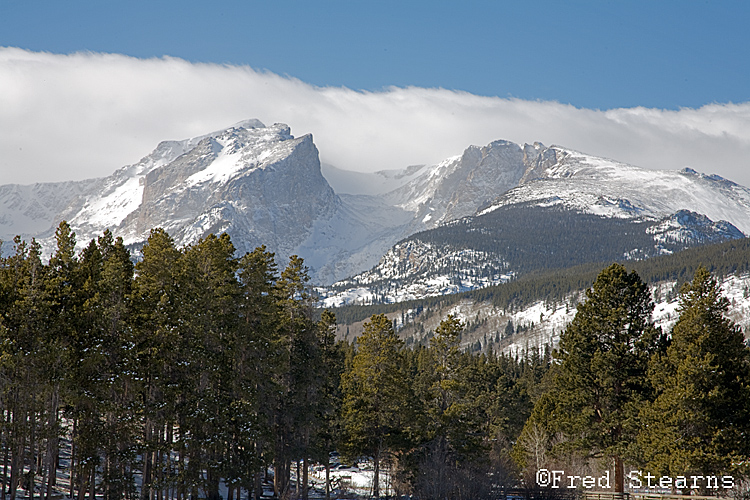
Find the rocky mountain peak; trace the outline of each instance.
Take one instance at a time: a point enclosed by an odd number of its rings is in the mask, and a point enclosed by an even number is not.
[[[689,224],[671,221],[648,236],[651,242],[660,237],[669,246],[675,240],[696,241],[711,232],[727,239],[749,231],[747,223],[750,203],[750,191],[718,177],[688,172],[654,172],[542,143],[520,145],[503,140],[466,148],[462,153],[431,166],[417,165],[401,170],[352,175],[348,180],[378,184],[371,192],[344,191],[338,196],[322,175],[318,152],[310,134],[295,138],[286,124],[265,125],[257,120],[247,120],[213,133],[179,141],[164,141],[138,163],[124,167],[105,178],[74,184],[44,185],[30,189],[0,186],[0,228],[25,227],[18,233],[39,238],[49,253],[53,244],[54,227],[63,219],[70,222],[82,246],[108,228],[136,249],[154,227],[164,227],[182,247],[210,233],[228,232],[240,254],[264,243],[280,261],[293,253],[304,257],[317,284],[332,283],[371,268],[395,243],[421,231],[458,224],[463,218],[509,206],[522,215],[526,207],[555,207],[573,212],[620,219],[661,220],[683,208],[708,216],[710,221],[695,220]],[[432,247],[421,261],[434,260],[435,273],[469,260],[486,259],[485,250]],[[506,279],[506,269],[496,266],[482,270],[486,283]],[[477,233],[471,228],[465,241],[473,240]],[[530,226],[525,224],[520,234],[526,234]]]

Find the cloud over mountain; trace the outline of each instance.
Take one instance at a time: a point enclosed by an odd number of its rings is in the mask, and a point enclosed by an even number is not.
[[[367,171],[397,168],[419,163],[434,163],[461,152],[469,144],[485,144],[496,139],[555,144],[649,168],[680,168],[687,166],[750,186],[750,103],[706,105],[698,109],[663,110],[640,108],[601,110],[582,109],[555,102],[479,96],[454,90],[417,88],[387,88],[377,92],[363,92],[345,88],[315,87],[297,79],[243,66],[196,63],[174,58],[140,59],[115,54],[79,53],[67,55],[33,52],[15,48],[0,48],[0,184],[76,179],[107,175],[124,164],[135,163],[161,140],[192,137],[247,118],[257,118],[266,123],[285,122],[298,134],[313,133],[323,161],[344,169]],[[554,78],[541,72],[539,78]]]

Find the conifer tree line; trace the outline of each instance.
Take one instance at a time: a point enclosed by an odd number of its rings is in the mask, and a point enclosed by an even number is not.
[[[350,463],[366,458],[373,466],[373,495],[413,494],[421,498],[472,499],[493,498],[503,486],[534,485],[533,470],[558,466],[578,475],[612,467],[615,487],[621,490],[626,466],[646,467],[655,474],[718,473],[747,474],[750,452],[750,354],[739,329],[724,318],[727,302],[709,273],[701,268],[682,291],[679,321],[671,332],[660,332],[651,321],[653,305],[645,283],[618,264],[601,272],[556,349],[518,359],[492,354],[471,354],[462,348],[463,323],[449,315],[424,343],[407,349],[384,314],[373,315],[354,344],[335,340],[336,316],[328,310],[316,315],[303,260],[293,255],[281,271],[264,246],[238,257],[228,235],[209,235],[193,245],[178,249],[166,230],[153,229],[135,265],[121,239],[107,231],[78,252],[71,227],[64,221],[56,230],[56,247],[47,263],[42,262],[40,245],[15,238],[13,252],[0,261],[0,470],[3,499],[15,500],[21,489],[46,500],[59,490],[78,500],[165,500],[258,498],[263,481],[272,480],[277,498],[307,498],[310,464],[323,464],[329,477],[329,453],[337,451]]]
[[[613,264],[601,271],[570,324],[562,334],[550,368],[542,382],[543,389],[513,449],[517,463],[524,468],[526,481],[532,483],[535,469],[557,469],[582,478],[610,470],[613,490],[620,492],[652,482],[647,475],[652,475],[660,489],[685,494],[696,492],[738,496],[743,487],[747,496],[750,473],[750,350],[740,328],[725,317],[729,304],[717,282],[703,266],[699,266],[692,280],[681,287],[679,299],[679,318],[669,333],[655,327],[651,317],[654,306],[647,286],[634,271],[629,273],[621,264]]]
[[[67,494],[79,500],[87,498],[124,499],[220,498],[220,483],[227,485],[230,499],[242,489],[256,496],[267,466],[272,465],[278,495],[289,497],[291,461],[327,459],[333,438],[323,430],[330,428],[343,352],[333,339],[334,316],[328,312],[315,322],[307,286],[307,272],[300,258],[293,257],[279,274],[272,255],[262,247],[237,259],[229,237],[211,235],[192,246],[179,250],[165,230],[153,230],[142,251],[142,259],[135,266],[121,239],[106,232],[77,253],[75,236],[66,222],[56,230],[56,248],[47,265],[42,262],[39,244],[16,239],[13,254],[3,259],[0,268],[0,408],[2,412],[2,497],[15,500],[20,487],[49,500],[62,471],[70,476]]]

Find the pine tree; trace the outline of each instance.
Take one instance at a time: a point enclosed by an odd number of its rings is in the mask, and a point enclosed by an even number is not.
[[[98,370],[100,381],[100,403],[103,433],[102,445],[103,457],[102,486],[105,500],[111,500],[134,494],[136,489],[134,475],[136,456],[137,427],[134,415],[141,414],[139,401],[136,397],[139,387],[133,347],[132,324],[132,287],[134,268],[129,253],[120,237],[114,239],[112,233],[107,230],[97,241],[102,260],[100,278],[91,305],[97,312],[98,345],[102,355]]]
[[[15,498],[17,489],[23,480],[28,482],[24,487],[28,489],[36,484],[36,475],[43,474],[43,484],[49,487],[52,459],[58,452],[57,444],[61,431],[57,418],[60,401],[60,377],[65,371],[66,353],[63,340],[56,338],[51,328],[52,306],[47,289],[48,270],[41,262],[39,245],[34,241],[28,245],[16,237],[14,255],[4,259],[0,276],[0,332],[2,339],[0,346],[0,407],[4,413],[2,425],[4,449],[3,484],[8,483],[6,473],[9,458],[10,472],[9,490],[11,499]],[[30,472],[25,473],[24,468],[28,463]]]
[[[273,451],[273,436],[272,432],[273,412],[270,404],[262,404],[273,400],[276,393],[274,378],[278,356],[276,344],[278,312],[274,292],[278,277],[273,254],[261,246],[246,254],[239,261],[238,275],[241,288],[240,321],[232,341],[231,353],[234,365],[233,416],[230,422],[234,439],[228,462],[232,470],[226,475],[229,482],[241,484],[258,497],[262,494],[261,477]]]
[[[431,372],[433,380],[429,392],[431,399],[429,409],[434,427],[434,431],[438,440],[445,440],[451,453],[464,453],[475,444],[470,436],[476,429],[466,428],[471,421],[469,417],[471,402],[466,400],[467,387],[464,386],[460,371],[462,367],[459,346],[463,325],[456,317],[450,315],[436,328],[434,337],[430,341],[430,350],[434,361]]]
[[[406,438],[408,413],[408,388],[405,375],[403,371],[402,343],[393,330],[391,322],[384,314],[372,316],[364,325],[363,333],[357,338],[357,351],[352,361],[351,369],[342,376],[342,388],[344,393],[343,410],[343,418],[346,436],[346,444],[352,454],[365,454],[373,457],[374,466],[373,494],[377,499],[380,493],[379,476],[381,461],[388,452],[402,446]]]
[[[211,234],[185,250],[180,260],[178,285],[181,297],[181,319],[180,338],[182,362],[187,364],[179,382],[180,434],[187,456],[187,468],[185,472],[190,487],[204,489],[208,500],[220,500],[219,484],[224,472],[223,466],[228,442],[232,440],[228,433],[230,429],[233,378],[233,362],[230,343],[240,320],[239,306],[241,290],[237,275],[237,261],[234,257],[235,249],[229,236],[225,233],[218,237]]]
[[[326,468],[326,499],[330,498],[330,466],[329,453],[335,450],[341,429],[340,412],[341,414],[342,396],[340,386],[341,375],[344,369],[344,350],[341,343],[337,343],[335,339],[336,327],[336,315],[329,310],[324,310],[317,324],[318,342],[321,360],[319,386],[317,390],[317,399],[315,411],[318,416],[317,420],[313,448],[313,457],[316,461],[324,463]]]
[[[318,348],[317,330],[312,319],[312,299],[308,288],[309,277],[307,268],[300,257],[293,255],[274,286],[278,312],[276,345],[278,349],[277,396],[274,400],[275,413],[274,420],[275,443],[274,470],[275,489],[278,496],[284,498],[290,496],[291,461],[295,459],[307,461],[312,451],[310,446],[313,426],[317,371],[320,366],[320,352]]]
[[[176,248],[173,240],[162,228],[151,229],[149,237],[141,250],[142,258],[136,265],[137,272],[132,285],[132,304],[133,356],[137,375],[141,382],[138,388],[142,414],[142,435],[140,452],[143,458],[142,496],[149,496],[154,480],[154,464],[158,461],[159,429],[164,429],[164,439],[169,450],[173,445],[175,429],[181,422],[177,410],[179,398],[179,386],[185,367],[181,361],[180,323],[180,312],[182,305],[179,283],[181,252]],[[169,453],[166,468],[169,477],[162,478],[162,484],[169,486],[173,484],[172,478],[182,471],[182,467],[185,462],[185,448],[177,446],[179,454],[175,464]]]
[[[650,377],[658,393],[655,401],[642,411],[643,427],[639,440],[647,465],[652,471],[672,476],[687,475],[733,474],[739,472],[733,468],[750,454],[750,352],[746,345],[740,328],[727,318],[728,301],[717,282],[704,267],[699,267],[691,283],[684,284],[680,291],[679,319],[672,329],[671,342],[665,354],[655,357],[650,365]]]
[[[629,448],[635,437],[637,410],[651,397],[647,376],[647,364],[650,356],[658,347],[659,333],[654,327],[651,320],[653,305],[649,289],[635,272],[628,273],[622,265],[613,264],[602,271],[587,294],[587,300],[580,305],[572,322],[561,335],[559,348],[555,355],[559,365],[554,372],[553,392],[557,407],[556,413],[558,427],[566,434],[572,446],[596,456],[608,456],[614,460],[614,485],[617,492],[624,491],[623,458],[630,452]]]

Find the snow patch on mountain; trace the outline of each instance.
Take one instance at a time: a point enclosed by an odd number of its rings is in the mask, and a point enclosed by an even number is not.
[[[524,307],[507,310],[494,306],[490,303],[463,300],[443,310],[435,311],[424,319],[416,310],[405,311],[401,317],[394,316],[399,332],[407,337],[407,343],[426,340],[428,334],[436,328],[440,320],[450,314],[461,320],[464,325],[461,347],[466,350],[502,353],[507,355],[523,357],[534,352],[544,352],[545,348],[557,348],[561,334],[575,317],[578,304],[585,300],[585,291],[570,294],[562,300],[552,301],[539,300]],[[750,334],[750,274],[728,275],[719,281],[723,294],[729,301],[729,309],[726,316],[741,328],[747,339]],[[652,321],[665,332],[670,332],[679,317],[679,301],[678,286],[675,281],[666,281],[650,285],[654,306]],[[420,328],[413,328],[419,322]]]
[[[507,263],[487,253],[470,249],[447,246],[440,247],[417,240],[406,240],[389,249],[374,268],[349,279],[340,281],[328,288],[317,289],[322,307],[335,307],[351,304],[384,303],[393,303],[433,296],[457,293],[482,288],[507,282],[513,278],[513,273],[509,271]]]
[[[655,242],[659,245],[678,243],[702,244],[742,238],[744,235],[733,225],[725,221],[714,222],[704,215],[686,210],[681,210],[673,215],[646,229],[647,233],[653,235]],[[669,253],[665,249],[664,253]]]
[[[512,189],[479,213],[484,214],[510,204],[534,202],[540,206],[551,203],[558,204],[572,210],[612,217],[661,219],[682,210],[687,210],[704,215],[714,221],[729,221],[745,234],[750,233],[750,190],[744,187],[715,175],[700,174],[690,169],[680,171],[660,170],[649,170],[553,146],[557,161],[531,180]]]

